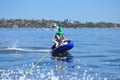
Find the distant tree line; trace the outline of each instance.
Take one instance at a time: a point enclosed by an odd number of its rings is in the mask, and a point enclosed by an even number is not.
[[[39,20],[29,19],[7,19],[3,18],[1,19],[0,20],[0,28],[47,28],[53,23],[58,23],[58,21],[54,20],[47,20],[43,19]],[[66,28],[120,28],[120,24],[116,23],[108,22],[110,23],[106,22],[97,22],[95,23],[91,22],[87,22],[83,23],[79,21],[72,21],[68,19],[63,20],[65,21],[60,21],[62,22],[62,26]]]

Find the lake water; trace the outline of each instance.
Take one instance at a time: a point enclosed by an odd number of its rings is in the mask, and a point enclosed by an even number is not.
[[[120,80],[120,29],[97,29],[95,28],[91,29],[87,28],[81,29],[74,29],[70,28],[66,29],[63,28],[66,37],[73,40],[75,45],[74,48],[69,51],[69,54],[73,56],[72,61],[69,62],[57,60],[53,60],[51,53],[49,53],[52,43],[49,39],[54,38],[55,31],[50,31],[52,30],[42,28],[38,29],[34,28],[32,29],[28,29],[20,28],[22,29],[1,28],[0,31],[0,80]],[[46,54],[49,54],[36,65],[34,64],[38,61]],[[23,76],[28,70],[32,68],[33,65],[35,67],[25,76]]]

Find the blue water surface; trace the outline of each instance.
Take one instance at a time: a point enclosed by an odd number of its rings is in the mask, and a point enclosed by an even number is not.
[[[0,31],[0,80],[120,80],[120,29],[113,29],[115,28],[109,29],[89,28],[77,29],[67,28],[63,28],[64,33],[66,38],[71,39],[73,40],[75,45],[74,48],[69,51],[69,54],[73,56],[72,61],[68,62],[60,60],[53,59],[53,58],[50,52],[52,44],[51,39],[52,37],[53,39],[56,32],[48,29],[42,28],[29,28],[31,29],[25,28],[16,28],[18,29],[12,28],[1,28]],[[30,72],[26,75],[24,74],[30,70],[31,68],[31,72]],[[35,65],[37,61],[38,61],[38,65]],[[48,54],[45,58],[42,57]],[[35,67],[32,69],[33,65]]]

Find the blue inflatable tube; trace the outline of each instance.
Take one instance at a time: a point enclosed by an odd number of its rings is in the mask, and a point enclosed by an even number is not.
[[[52,50],[52,53],[57,54],[58,53],[62,53],[66,52],[74,47],[74,44],[72,40],[67,40],[67,42],[66,40],[67,44],[65,44],[56,48]]]

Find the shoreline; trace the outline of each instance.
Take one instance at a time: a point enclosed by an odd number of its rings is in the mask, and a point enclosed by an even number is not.
[[[29,28],[27,27],[28,28],[23,27],[19,28],[9,27],[0,27],[0,29],[49,29],[51,28],[46,28],[42,27],[42,28],[30,27]],[[68,28],[64,28],[63,26],[63,29],[120,29],[120,28],[113,28],[115,27],[111,28],[95,28],[97,27],[91,28],[86,28],[88,27],[84,28],[73,28],[75,27]]]
[[[79,21],[73,21],[66,19],[62,21],[50,20],[40,19],[42,20],[38,19],[40,20],[36,20],[30,19],[32,20],[22,19],[7,19],[4,18],[0,19],[0,28],[49,28],[52,23],[54,23],[58,24],[58,22],[61,22],[62,23],[62,27],[65,28],[120,28],[120,23],[105,22],[100,21],[102,22],[85,22],[83,23]]]

